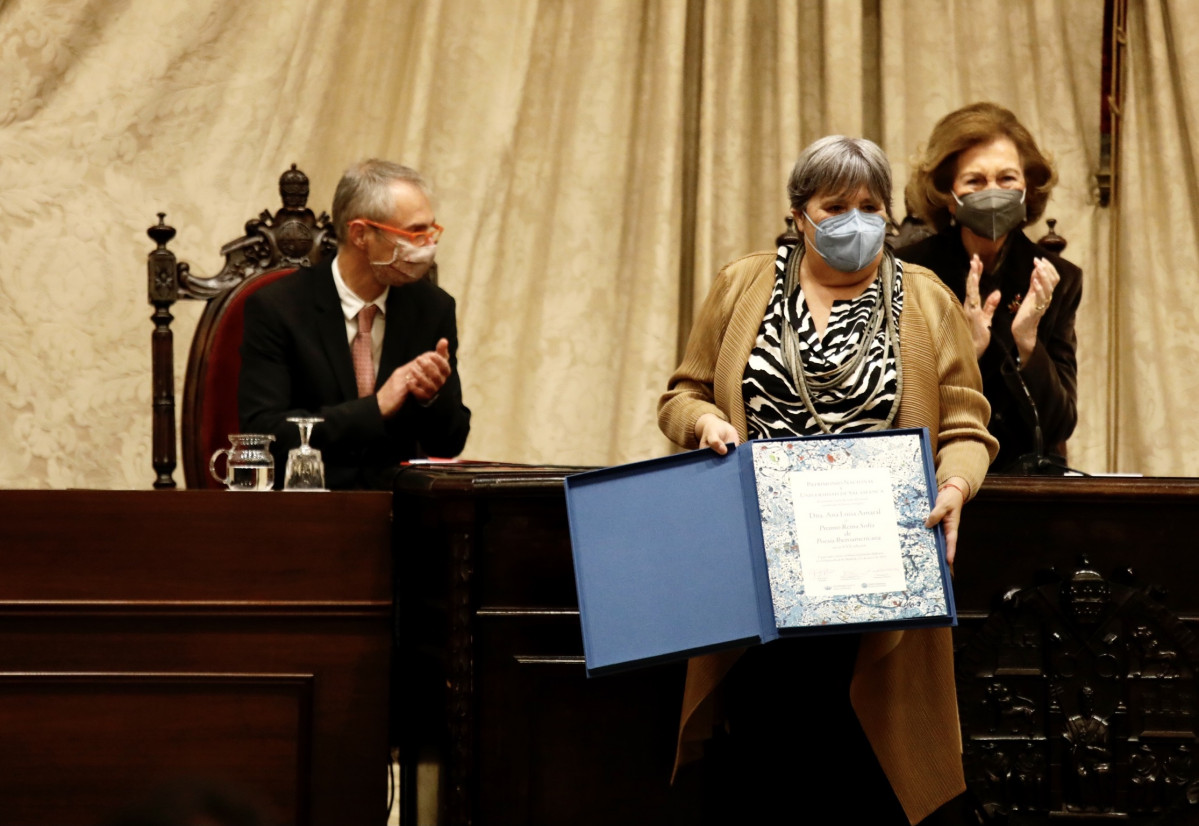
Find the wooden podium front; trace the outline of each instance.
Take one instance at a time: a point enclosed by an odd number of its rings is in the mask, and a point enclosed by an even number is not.
[[[414,466],[399,473],[396,491],[397,557],[403,651],[418,678],[408,683],[402,707],[427,709],[429,714],[400,720],[399,738],[407,755],[434,756],[442,763],[441,824],[660,824],[692,806],[668,788],[685,669],[679,663],[590,679],[585,676],[562,479],[575,469],[461,465]],[[961,625],[955,632],[955,645],[967,651],[1008,591],[1042,583],[1047,569],[1071,570],[1083,553],[1102,574],[1130,565],[1139,581],[1171,589],[1160,612],[1175,614],[1189,628],[1199,617],[1199,557],[1190,552],[1199,492],[1196,480],[993,477],[964,512],[954,576]],[[987,735],[994,718],[1021,711],[1020,705],[962,709],[963,723],[982,718],[979,744],[1049,742],[1062,749],[1057,719],[1067,717],[1073,697],[1049,694],[1030,697],[1040,733]],[[1154,823],[1161,812],[1122,814],[1117,807],[1133,808],[1125,798],[1114,799],[1108,811],[1090,811],[1085,799],[1072,811],[1047,789],[1065,779],[1032,766],[1022,781],[1027,789],[1041,782],[1045,794],[1019,823],[1038,824],[1055,817]],[[1189,669],[1171,683],[1183,689],[1172,736],[1180,744],[1192,743],[1197,704]],[[1068,685],[1036,660],[1013,670],[1047,685]],[[1177,752],[1170,783],[1199,783],[1199,764],[1184,778]],[[1128,781],[1129,763],[1116,755],[1111,784]],[[1175,652],[1180,670],[1186,654],[1185,626]],[[1034,653],[1024,632],[1015,640],[1025,654]],[[1115,675],[1108,682],[1131,686],[1136,679]],[[405,811],[405,823],[415,824],[413,811]]]
[[[667,805],[674,747],[670,727],[678,717],[685,666],[677,664],[589,680],[585,674],[562,478],[577,469],[465,464],[414,466],[399,472],[395,505],[400,658],[424,678],[398,686],[397,708],[424,708],[428,714],[400,719],[401,761],[410,765],[415,754],[441,762],[440,824],[658,824],[670,822]],[[414,801],[413,774],[406,771],[400,802]],[[415,808],[404,806],[402,823],[416,826]]]
[[[386,805],[388,663],[391,639],[390,495],[383,493],[265,494],[216,492],[0,491],[0,824],[93,825],[161,783],[178,780],[234,785],[262,799],[277,822],[291,824],[382,824]]]

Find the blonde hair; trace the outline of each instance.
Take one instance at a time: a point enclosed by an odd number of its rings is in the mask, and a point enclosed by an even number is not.
[[[1051,192],[1057,181],[1057,174],[1050,158],[1041,152],[1032,136],[1012,112],[994,103],[980,102],[959,109],[943,117],[934,127],[926,147],[913,165],[912,175],[905,189],[905,201],[916,215],[940,231],[949,226],[951,217],[948,206],[952,199],[953,182],[957,172],[957,162],[962,152],[1005,136],[1014,143],[1022,163],[1026,186],[1026,225],[1036,222],[1044,212]]]

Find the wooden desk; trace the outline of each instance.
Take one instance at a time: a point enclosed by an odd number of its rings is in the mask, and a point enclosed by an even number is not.
[[[440,750],[445,769],[441,823],[659,824],[668,821],[668,782],[682,689],[683,665],[663,666],[587,680],[584,670],[562,479],[571,469],[463,465],[413,467],[400,472],[396,488],[397,554],[408,637],[403,642],[425,676],[428,693],[415,705],[441,709],[440,719],[402,726],[410,752],[421,739]],[[1141,581],[1171,588],[1164,607],[1188,620],[1199,619],[1199,557],[1190,552],[1195,515],[1199,510],[1199,480],[1137,479],[1022,479],[994,477],[967,508],[960,538],[955,587],[962,624],[955,637],[963,645],[982,625],[1003,593],[1014,587],[1034,585],[1048,566],[1072,567],[1084,551],[1099,572],[1131,565]]]
[[[1078,555],[1085,553],[1097,571],[1109,576],[1117,568],[1130,567],[1138,581],[1167,589],[1166,608],[1186,619],[1199,619],[1199,556],[1191,552],[1199,515],[1199,479],[1094,477],[1030,478],[991,476],[976,499],[965,508],[959,542],[961,550],[955,565],[955,591],[960,611],[967,617],[986,615],[1005,587],[1033,584],[1039,572],[1051,566],[1068,567],[1076,563]]]
[[[265,494],[189,491],[2,491],[0,503],[0,824],[92,824],[166,778],[183,777],[231,780],[263,795],[283,824],[382,824],[386,801],[388,663],[391,638],[390,496],[385,493]]]

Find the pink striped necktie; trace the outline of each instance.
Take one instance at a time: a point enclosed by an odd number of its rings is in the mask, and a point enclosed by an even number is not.
[[[378,308],[375,304],[366,304],[357,315],[358,329],[352,342],[352,357],[359,398],[363,398],[374,394],[375,372],[372,356],[372,348],[371,327]]]

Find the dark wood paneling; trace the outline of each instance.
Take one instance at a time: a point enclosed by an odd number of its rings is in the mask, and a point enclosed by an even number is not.
[[[569,823],[579,826],[605,826],[609,824],[669,824],[669,780],[674,755],[674,738],[658,736],[670,720],[677,720],[685,667],[679,664],[590,679],[585,674],[577,614],[524,616],[513,614],[478,616],[475,629],[475,711],[477,796],[474,822],[489,824],[540,824]]]
[[[289,824],[383,823],[386,798],[388,675],[391,640],[390,496],[384,493],[242,494],[219,492],[8,492],[0,492],[0,794],[0,823],[92,824],[162,777],[186,775],[230,780],[263,794]]]
[[[300,793],[311,786],[312,694],[314,675],[254,675],[61,672],[57,674],[0,674],[0,723],[8,753],[0,788],[5,804],[0,810],[0,825],[77,822],[80,811],[104,812],[115,798],[131,799],[176,776],[231,781],[257,790],[275,807],[271,814],[279,823],[308,823],[307,796]],[[229,748],[232,743],[253,744],[242,748]],[[57,774],[46,773],[45,766],[57,767]]]
[[[694,813],[696,802],[668,789],[684,669],[680,663],[592,679],[585,678],[562,480],[571,469],[464,465],[409,468],[397,478],[396,518],[407,528],[395,537],[402,613],[401,640],[417,675],[403,695],[406,706],[441,707],[440,719],[400,722],[400,744],[408,751],[437,748],[443,761],[442,823],[463,824],[573,823],[659,824],[670,821],[670,808]],[[954,634],[957,644],[968,640],[1008,589],[1036,584],[1046,568],[1070,569],[1084,552],[1099,571],[1132,566],[1140,582],[1168,587],[1166,608],[1184,617],[1199,618],[1199,556],[1190,553],[1192,528],[1199,505],[1199,483],[1193,480],[1135,479],[1024,479],[995,477],[964,511],[954,583],[962,625]]]
[[[248,602],[259,606],[298,601],[351,605],[390,602],[388,556],[377,551],[390,545],[390,498],[383,494],[285,494],[200,491],[127,492],[109,491],[4,491],[0,503],[0,611],[28,601],[88,600],[105,602],[149,600]]]
[[[419,679],[403,687],[399,707],[440,707],[440,719],[400,721],[399,739],[405,754],[434,747],[443,760],[441,822],[457,824],[660,824],[669,821],[670,775],[675,741],[668,729],[678,716],[684,670],[681,663],[588,680],[585,673],[562,484],[566,468],[517,468],[468,465],[404,470],[397,483],[396,520],[407,528],[396,535],[403,658],[418,663]],[[410,776],[400,800],[413,798]],[[404,822],[415,825],[415,810],[407,809]]]
[[[1166,607],[1180,615],[1199,617],[1199,555],[1188,552],[1194,545],[1194,524],[1199,511],[1199,481],[1190,479],[1122,478],[1067,478],[1045,479],[992,476],[979,494],[964,510],[955,569],[955,590],[960,610],[987,612],[1004,587],[1033,584],[1039,572],[1054,566],[1067,570],[1085,553],[1097,571],[1109,576],[1117,568],[1132,568],[1139,581],[1169,588]]]

